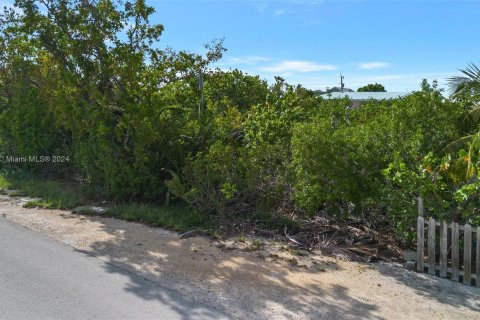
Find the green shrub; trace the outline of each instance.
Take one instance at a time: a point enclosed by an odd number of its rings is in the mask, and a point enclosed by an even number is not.
[[[256,210],[273,211],[285,205],[291,205],[290,195],[291,189],[289,165],[291,157],[290,143],[294,124],[308,118],[317,111],[316,105],[320,100],[301,87],[295,88],[280,82],[270,88],[270,93],[265,103],[252,106],[242,113],[235,107],[228,108],[224,111],[212,114],[212,134],[205,151],[190,156],[186,162],[181,175],[175,175],[168,184],[171,192],[175,195],[194,205],[201,211],[212,211],[221,212],[225,211],[242,212]]]
[[[8,99],[4,99],[3,103],[0,103],[0,155],[5,159],[12,157],[18,158],[41,157],[68,156],[69,144],[68,134],[58,125],[54,110],[52,110],[48,95],[43,93],[40,88],[30,81],[27,74],[18,73],[12,76],[7,83],[4,82],[0,89]],[[50,171],[55,170],[60,171],[70,164],[66,162],[38,162],[28,161],[15,163],[6,161],[2,163],[2,167],[21,167],[25,169],[40,171]],[[32,65],[30,72],[37,72]]]
[[[390,216],[396,223],[398,212],[398,206],[394,204],[392,195],[400,191],[387,183],[382,172],[394,159],[400,159],[411,168],[415,167],[418,160],[433,150],[438,150],[460,134],[457,128],[458,120],[462,117],[463,111],[447,100],[437,91],[427,87],[420,92],[415,93],[404,99],[380,102],[371,101],[356,109],[345,109],[339,105],[332,109],[326,109],[324,113],[308,122],[296,126],[292,142],[293,156],[292,164],[295,175],[294,193],[297,203],[311,213],[323,208],[337,208],[336,212],[342,216],[350,216],[353,203],[357,215],[373,209],[371,204],[378,208],[385,208],[390,212]],[[404,210],[412,210],[411,206],[404,206]],[[413,202],[416,197],[414,194],[410,194]]]

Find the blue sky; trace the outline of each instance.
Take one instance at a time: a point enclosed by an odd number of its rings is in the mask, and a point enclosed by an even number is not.
[[[308,1],[304,0],[250,1],[208,1],[204,0],[190,1],[173,1],[151,0],[150,4],[157,10],[152,20],[163,24],[166,28],[160,45],[202,53],[202,45],[216,38],[225,38],[224,45],[228,50],[217,66],[223,69],[237,68],[271,81],[275,75],[280,75],[293,84],[299,83],[311,89],[323,89],[328,86],[338,86],[340,73],[344,74],[346,86],[355,89],[363,85],[377,82],[385,85],[387,91],[410,91],[417,90],[422,79],[437,79],[442,87],[447,77],[458,74],[458,69],[466,66],[468,62],[480,63],[480,23],[477,16],[480,11],[480,1]]]
[[[299,83],[308,88],[321,89],[339,85],[340,74],[344,74],[346,87],[355,89],[366,84],[378,82],[384,85],[388,91],[410,91],[417,90],[422,79],[438,79],[441,86],[445,86],[447,77],[459,74],[458,69],[466,66],[470,62],[480,64],[480,23],[477,19],[480,11],[480,1],[380,1],[276,0],[266,1],[244,0],[147,0],[156,10],[150,21],[163,24],[165,29],[159,46],[204,53],[203,44],[219,38],[225,38],[224,45],[228,50],[216,67],[223,69],[236,68],[272,81],[275,75],[283,76],[291,85]],[[12,0],[0,0],[1,5]]]

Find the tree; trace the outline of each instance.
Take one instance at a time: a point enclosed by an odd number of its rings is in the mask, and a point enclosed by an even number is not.
[[[265,103],[268,93],[268,84],[258,76],[251,76],[237,69],[234,70],[224,71],[217,70],[206,75],[205,88],[204,92],[207,105],[209,109],[214,109],[218,111],[223,111],[230,107],[235,107],[244,112],[255,105]]]
[[[360,92],[386,92],[386,91],[383,85],[376,83],[374,84],[369,84],[365,86],[361,87],[356,91]]]
[[[448,78],[450,87],[454,97],[457,97],[463,94],[474,95],[478,96],[480,93],[480,68],[474,64],[470,62],[465,69],[458,70],[464,75],[460,76],[456,76]]]
[[[470,143],[470,148],[478,143],[471,143],[472,139],[479,136],[478,126],[480,122],[480,68],[471,62],[465,69],[458,70],[464,75],[450,77],[448,80],[451,93],[451,99],[460,104],[461,104],[464,109],[468,110],[468,116],[464,122],[464,131],[471,133],[449,144],[448,151],[458,151],[461,147],[465,147],[466,143]]]
[[[479,128],[480,120],[480,68],[471,62],[466,68],[458,70],[464,75],[449,78],[449,85],[452,93],[451,98],[468,110],[468,117],[465,117],[466,121],[463,121],[464,130],[467,134],[459,139],[455,140],[448,145],[445,150],[452,154],[456,162],[450,171],[457,171],[452,174],[456,176],[458,185],[456,193],[463,192],[461,199],[465,202],[469,202],[473,199],[479,199],[480,182],[478,178],[478,174],[480,166],[480,132]],[[467,159],[466,163],[458,159]]]
[[[165,193],[164,180],[169,178],[168,170],[178,171],[186,155],[203,141],[204,126],[197,111],[199,95],[197,74],[206,72],[209,63],[219,59],[224,50],[220,41],[206,46],[207,52],[205,56],[183,51],[166,50],[159,49],[158,42],[163,30],[162,25],[150,23],[149,18],[154,11],[144,0],[16,0],[14,9],[6,9],[0,16],[0,142],[9,141],[10,149],[21,155],[34,155],[43,150],[56,154],[69,154],[75,167],[89,181],[103,186],[110,192],[125,198],[138,197],[157,199]],[[48,136],[37,131],[49,128],[54,132]],[[62,152],[54,152],[46,149],[58,150],[62,146]],[[38,115],[48,115],[48,121]]]

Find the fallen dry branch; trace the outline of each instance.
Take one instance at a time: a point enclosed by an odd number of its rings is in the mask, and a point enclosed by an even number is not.
[[[284,234],[287,239],[292,242],[299,246],[304,247],[305,247],[305,245],[299,242],[287,234],[287,228],[285,225],[284,230]]]
[[[402,258],[403,251],[400,247],[399,241],[394,232],[389,226],[385,226],[376,230],[369,228],[360,221],[354,221],[338,222],[323,218],[321,219],[314,219],[304,222],[300,231],[295,234],[294,243],[303,243],[309,248],[314,249],[318,249],[328,254],[341,258],[351,260],[369,261],[382,260],[386,261],[397,260]]]

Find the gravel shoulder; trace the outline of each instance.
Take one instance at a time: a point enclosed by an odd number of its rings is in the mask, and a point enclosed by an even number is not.
[[[27,209],[22,207],[22,199],[1,195],[0,200],[0,216],[59,241],[80,251],[85,252],[112,265],[111,272],[118,272],[116,267],[159,283],[181,293],[194,300],[216,307],[235,318],[246,319],[433,319],[480,319],[480,289],[417,273],[392,264],[364,264],[339,260],[321,255],[289,250],[284,244],[266,240],[262,242],[246,240],[215,241],[202,237],[190,237],[183,239],[175,232],[111,218],[84,216],[61,210]],[[139,284],[132,275],[130,287],[133,293]]]

